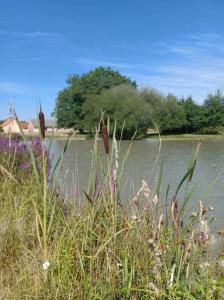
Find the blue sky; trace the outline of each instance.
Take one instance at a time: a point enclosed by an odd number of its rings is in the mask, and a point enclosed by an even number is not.
[[[174,0],[69,0],[35,0],[0,0],[0,120],[8,116],[8,102],[12,102],[20,118],[26,120],[36,115],[37,105],[40,100],[48,118],[54,108],[55,100],[58,91],[65,86],[65,81],[68,75],[75,73],[81,74],[97,66],[110,66],[137,81],[139,87],[154,87],[165,93],[171,92],[179,96],[185,96],[192,95],[198,103],[202,102],[207,93],[223,88],[224,78],[224,25],[223,20],[224,0],[190,0],[186,1]]]

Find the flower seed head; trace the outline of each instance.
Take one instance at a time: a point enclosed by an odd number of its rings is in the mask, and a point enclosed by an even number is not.
[[[107,155],[109,152],[109,136],[108,132],[107,127],[106,125],[103,125],[102,130],[103,139],[105,152]]]
[[[45,117],[43,112],[41,110],[39,113],[39,120],[40,128],[40,132],[42,139],[45,139]]]

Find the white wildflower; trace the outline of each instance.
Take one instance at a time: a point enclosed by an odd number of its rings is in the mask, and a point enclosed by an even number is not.
[[[118,269],[122,269],[123,267],[124,266],[120,263],[117,263],[117,265]]]
[[[50,264],[51,263],[47,260],[43,262],[42,266],[44,270],[47,270],[49,268]]]
[[[131,218],[131,220],[135,222],[139,222],[140,220],[140,218],[138,216],[134,215],[132,215]]]

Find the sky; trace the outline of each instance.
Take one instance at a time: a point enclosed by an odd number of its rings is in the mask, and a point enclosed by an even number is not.
[[[189,0],[185,1],[175,0],[88,0],[0,0],[0,120],[9,116],[9,102],[13,105],[20,119],[27,120],[36,116],[39,100],[47,117],[51,116],[58,92],[66,86],[66,79],[69,74],[83,74],[98,66],[109,66],[136,81],[139,88],[152,87],[157,89],[165,94],[173,93],[179,97],[192,95],[196,102],[201,103],[208,93],[223,88],[224,80],[224,24],[223,20],[224,0]]]

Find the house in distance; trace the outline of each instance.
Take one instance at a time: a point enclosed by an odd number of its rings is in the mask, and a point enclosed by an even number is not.
[[[19,125],[18,125],[17,121],[13,118],[9,118],[5,120],[0,126],[2,128],[3,132],[8,134],[11,133],[18,133],[20,132],[20,128],[18,127],[20,126],[22,130],[26,133],[28,132],[28,124],[26,122],[22,121],[19,122]]]
[[[0,127],[5,134],[20,134],[20,128],[22,129],[24,134],[30,135],[34,135],[35,136],[39,134],[39,120],[37,119],[32,119],[31,118],[29,122],[21,121],[20,120],[19,125],[18,127],[18,122],[12,117],[11,117],[1,122]],[[54,135],[61,137],[67,136],[73,134],[74,130],[75,129],[69,128],[57,128],[57,125],[56,120],[52,119],[46,119],[45,122],[45,127],[46,133],[50,133],[54,132]]]

